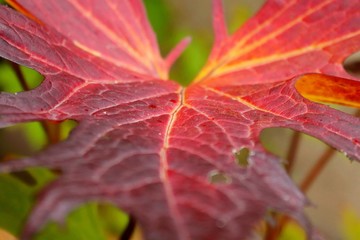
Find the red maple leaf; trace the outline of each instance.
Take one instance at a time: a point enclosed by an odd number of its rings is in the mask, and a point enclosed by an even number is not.
[[[267,209],[275,209],[296,218],[311,234],[311,229],[302,211],[307,201],[282,169],[278,158],[267,152],[260,143],[259,136],[263,129],[273,127],[286,127],[314,136],[345,153],[352,159],[360,160],[360,123],[359,119],[305,99],[295,88],[295,83],[303,74],[311,73],[298,82],[302,93],[322,100],[359,105],[360,83],[351,79],[342,68],[342,61],[360,47],[359,1],[330,0],[326,1],[306,0],[268,0],[260,12],[230,37],[226,32],[220,1],[214,0],[215,43],[209,61],[191,86],[185,88],[167,79],[168,69],[187,42],[182,43],[164,61],[160,56],[154,35],[149,25],[140,0],[117,1],[113,0],[101,1],[57,0],[31,1],[10,1],[31,18],[26,17],[6,7],[0,7],[0,55],[15,62],[35,69],[45,76],[44,82],[36,89],[16,94],[0,93],[0,126],[4,127],[15,123],[36,120],[76,120],[79,124],[67,140],[51,147],[36,156],[1,164],[1,171],[13,171],[33,166],[44,166],[62,171],[61,176],[43,191],[27,223],[23,239],[27,239],[48,220],[62,220],[66,214],[78,204],[89,200],[110,201],[135,216],[140,223],[147,239],[236,239],[249,237],[252,228],[264,215]],[[247,166],[237,164],[236,155],[242,148],[250,151]],[[337,99],[330,93],[342,88],[351,90]],[[330,89],[314,93],[314,87],[319,82]],[[213,181],[213,176],[220,176],[222,181]]]

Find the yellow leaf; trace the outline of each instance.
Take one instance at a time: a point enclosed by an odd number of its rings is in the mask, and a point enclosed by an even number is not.
[[[326,102],[338,104],[353,107],[360,107],[360,82],[336,77],[329,76],[318,74],[309,74],[300,78],[296,83],[296,88],[302,96],[308,99],[319,102]]]
[[[297,223],[293,221],[289,221],[284,227],[278,239],[279,240],[306,240],[306,235],[304,231]]]
[[[346,207],[348,208],[345,208],[342,214],[342,227],[344,235],[344,240],[359,240],[360,238],[360,216],[356,214],[354,210],[350,207]]]
[[[16,238],[12,235],[6,231],[0,228],[0,240],[16,240]]]

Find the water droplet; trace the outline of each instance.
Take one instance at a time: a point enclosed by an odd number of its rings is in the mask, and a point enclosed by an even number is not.
[[[343,150],[340,150],[338,151],[345,155],[345,157],[347,157],[351,162],[355,160],[358,160],[353,156],[349,156],[349,153],[348,153]]]
[[[225,221],[219,220],[216,221],[216,225],[218,228],[222,228],[225,227]]]
[[[272,209],[268,209],[264,217],[264,219],[268,225],[269,224],[271,226],[275,226],[276,224],[276,220],[275,220],[273,215],[274,211]]]

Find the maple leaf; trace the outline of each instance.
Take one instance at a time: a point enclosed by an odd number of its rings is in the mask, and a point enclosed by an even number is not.
[[[5,127],[22,121],[75,119],[79,124],[66,141],[59,143],[32,157],[0,164],[2,172],[14,171],[34,166],[43,166],[61,171],[61,177],[43,190],[25,228],[23,239],[27,239],[49,220],[61,221],[71,209],[87,200],[110,201],[135,216],[141,225],[147,239],[234,239],[245,238],[251,234],[253,226],[260,221],[269,208],[288,214],[299,221],[312,236],[311,227],[303,213],[307,200],[291,181],[279,163],[279,159],[266,151],[258,140],[262,129],[273,127],[287,127],[316,137],[345,153],[352,159],[360,160],[360,123],[359,119],[306,99],[295,89],[295,83],[305,96],[319,100],[335,102],[358,106],[359,100],[360,84],[343,70],[341,62],[350,54],[359,49],[360,31],[358,22],[360,3],[355,0],[306,1],[302,0],[285,1],[269,0],[258,14],[231,36],[226,33],[220,1],[214,0],[215,43],[208,62],[191,86],[185,88],[167,78],[168,69],[189,40],[183,41],[164,61],[160,56],[154,35],[148,23],[141,1],[74,1],[26,1],[9,1],[29,17],[5,7],[0,7],[0,56],[35,69],[45,76],[44,82],[34,90],[14,94],[0,93],[0,126]],[[247,148],[250,153],[246,165],[237,164],[237,152]],[[351,88],[348,94],[339,94],[339,100],[329,93]],[[320,82],[330,90],[314,89],[308,83],[315,84]]]

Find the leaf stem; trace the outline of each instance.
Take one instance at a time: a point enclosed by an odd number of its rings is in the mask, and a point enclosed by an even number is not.
[[[59,142],[60,138],[60,125],[58,124],[55,125],[49,121],[40,121],[40,123],[43,129],[48,140],[48,143],[53,144]],[[10,65],[14,72],[21,86],[24,91],[29,91],[30,87],[26,80],[24,75],[19,65],[13,62],[10,62]]]
[[[316,163],[304,179],[300,184],[300,188],[304,193],[308,191],[312,184],[324,168],[335,153],[337,151],[334,149],[330,148],[323,152],[323,153]],[[354,115],[358,117],[360,116],[360,110],[357,110]]]
[[[304,178],[304,179],[300,184],[300,189],[305,193],[311,186],[334,154],[335,154],[336,150],[329,147],[321,156],[313,167],[310,171]],[[275,226],[271,226],[270,224],[267,224],[266,233],[264,240],[276,240],[280,235],[284,227],[290,220],[289,216],[277,214],[273,217],[277,219],[277,222]],[[292,137],[291,143],[287,155],[288,165],[286,165],[286,171],[290,174],[293,168],[298,147],[301,139],[301,135],[299,132],[295,132]],[[357,110],[353,115],[360,118],[360,110]]]
[[[276,221],[276,225],[274,226],[269,225],[271,224],[267,224],[266,233],[264,240],[277,240],[279,237],[282,231],[283,227],[287,224],[290,219],[290,218],[285,215],[281,215],[277,213],[276,212],[276,216],[273,217],[277,219]]]
[[[335,149],[329,148],[321,155],[321,156],[316,163],[312,168],[309,173],[305,176],[303,180],[300,184],[300,189],[305,193],[310,188],[314,181],[319,175],[324,168],[335,153],[336,151]]]
[[[285,169],[289,175],[291,175],[295,162],[296,157],[298,149],[299,144],[301,139],[301,135],[300,132],[294,132],[291,141],[288,151],[286,159],[287,161],[287,165],[286,163]]]
[[[354,114],[354,116],[359,117],[360,117],[360,109],[358,109]]]
[[[43,128],[48,140],[49,145],[50,144],[54,144],[60,141],[60,132],[61,126],[59,123],[50,121],[41,121],[42,128]]]
[[[132,236],[135,229],[136,223],[136,222],[133,216],[131,215],[129,215],[129,221],[127,226],[123,233],[121,235],[119,239],[120,240],[130,240]]]
[[[26,81],[24,76],[21,70],[19,65],[13,62],[10,62],[10,64],[20,84],[23,90],[27,91],[31,89],[30,88]]]
[[[269,223],[266,224],[266,233],[264,237],[264,240],[274,240],[278,239],[285,225],[288,223],[289,219],[286,215],[282,215],[278,213],[274,213],[272,217],[276,220],[275,225],[273,225]],[[285,169],[288,174],[291,175],[293,168],[295,164],[296,157],[301,139],[301,133],[299,132],[294,132],[291,138],[291,142],[286,156],[287,164],[285,165]]]

